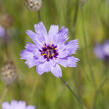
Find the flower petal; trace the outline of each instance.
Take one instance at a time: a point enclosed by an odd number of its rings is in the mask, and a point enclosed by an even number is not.
[[[26,105],[25,101],[20,101],[12,100],[10,104],[7,102],[3,102],[2,105],[2,109],[35,109],[35,106],[30,105],[26,107]]]
[[[58,35],[58,39],[57,42],[59,43],[63,43],[68,40],[68,28],[66,28],[63,26],[59,31],[57,35]]]
[[[59,65],[57,63],[56,66],[52,66],[51,69],[52,74],[56,77],[58,77],[56,78],[62,77],[62,71]]]
[[[35,106],[30,105],[25,109],[35,109]]]
[[[40,38],[40,35],[37,34],[30,30],[27,30],[26,32],[29,37],[30,35],[30,37],[35,44],[36,44],[37,48],[41,48],[41,47],[43,43],[44,38],[43,40],[41,36]]]
[[[21,59],[25,59],[32,58],[33,57],[33,53],[25,49],[25,50],[22,51],[20,55],[21,57]]]
[[[23,101],[20,101],[18,102],[14,100],[14,101],[11,102],[11,106],[14,107],[11,109],[15,109],[14,108],[17,109],[25,109],[26,105],[27,104]]]
[[[36,33],[32,32],[34,31],[28,30],[27,29],[26,33],[33,41],[34,42],[36,43],[37,41]]]
[[[10,107],[10,106],[8,102],[4,102],[3,104],[2,102],[2,108],[5,109],[9,109]]]
[[[48,35],[49,41],[54,41],[55,43],[56,39],[56,35],[58,32],[58,27],[59,29],[58,25],[51,25],[49,30]]]
[[[96,56],[97,57],[101,59],[105,58],[104,57],[104,54],[102,46],[99,44],[98,43],[94,49],[94,52]]]
[[[49,72],[50,70],[50,63],[49,62],[45,62],[36,66],[36,73],[37,71],[39,75],[41,75],[45,72]]]
[[[27,61],[25,63],[27,64],[29,68],[33,67],[34,66],[44,62],[45,61],[44,57],[38,55],[34,55],[34,53],[29,51],[25,49],[25,50],[22,51],[20,55],[21,57],[21,59],[25,59]]]
[[[36,45],[29,42],[28,41],[25,47],[27,51],[32,52],[35,56],[39,57],[40,55],[39,48],[38,50]]]
[[[43,43],[48,41],[48,37],[46,29],[43,23],[41,21],[39,24],[35,24],[34,28],[35,26],[35,31],[38,35],[37,38],[38,36],[39,42],[42,42]]]
[[[62,43],[61,46],[59,44],[59,58],[63,58],[76,53],[76,49],[77,50],[79,46],[78,45],[78,40],[72,40],[68,42],[62,46]],[[61,48],[60,49],[60,47],[61,47]]]
[[[47,34],[46,28],[45,27],[43,23],[43,22],[38,23],[40,24],[35,24],[34,28],[35,26],[35,32],[40,34],[44,33],[42,34]]]
[[[72,40],[68,42],[65,44],[66,48],[69,52],[69,56],[71,54],[75,54],[77,49],[79,48],[78,42],[77,38],[76,40]]]
[[[103,47],[103,51],[105,55],[109,56],[109,40],[108,40],[104,43]]]
[[[20,55],[21,57],[21,59],[25,59],[27,61],[25,63],[27,64],[29,68],[30,68],[36,65],[36,63],[34,61],[34,57],[33,53],[26,50],[23,50]]]
[[[5,35],[5,30],[0,24],[0,37],[4,37]]]
[[[58,63],[65,67],[76,67],[77,65],[77,61],[78,63],[79,59],[72,56],[70,56],[63,58],[59,59]]]

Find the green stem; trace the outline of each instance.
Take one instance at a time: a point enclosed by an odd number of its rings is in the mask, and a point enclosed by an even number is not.
[[[31,96],[31,104],[33,102],[33,98],[36,90],[37,85],[37,81],[38,81],[36,78],[34,85],[32,89]]]
[[[40,10],[38,13],[38,20],[40,23],[41,19]]]
[[[75,13],[72,26],[72,31],[74,37],[76,32],[76,27],[78,15],[79,9],[79,0],[77,0],[75,9]]]
[[[93,104],[92,105],[92,109],[95,109],[95,107],[98,95],[99,95],[101,89],[105,83],[106,79],[107,81],[108,75],[107,76],[108,72],[107,74],[107,67],[103,73],[105,73],[106,71],[106,73],[100,83],[100,84],[96,90],[94,97]]]
[[[5,33],[4,42],[4,48],[6,56],[6,60],[9,60],[10,55],[8,49],[8,40],[9,40],[8,36],[7,29],[5,29]]]
[[[84,11],[82,6],[81,8],[81,14],[82,22],[83,36],[85,49],[87,61],[90,71],[92,80],[95,87],[96,89],[96,84],[94,74],[91,63],[90,62],[89,54],[88,53],[88,49],[87,44],[88,46],[87,41],[85,29],[84,16]]]
[[[61,79],[62,81],[66,86],[75,98],[82,107],[84,109],[88,109],[81,100],[72,89],[66,81],[62,78]]]
[[[4,91],[0,99],[0,108],[1,106],[3,101],[8,91],[8,90],[7,86],[4,90]]]
[[[100,91],[104,84],[107,79],[106,75],[101,82],[95,93],[94,100],[92,107],[92,109],[95,109],[95,105],[96,103],[97,97]]]

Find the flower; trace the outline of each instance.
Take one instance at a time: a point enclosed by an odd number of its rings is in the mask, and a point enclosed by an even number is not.
[[[94,50],[94,52],[97,58],[104,60],[107,60],[105,61],[109,60],[109,40],[106,40],[108,41],[104,41],[106,42],[102,45],[98,43],[95,47]]]
[[[20,101],[12,100],[10,104],[7,102],[3,102],[2,105],[2,109],[35,109],[35,106],[29,105],[30,106],[26,106],[26,103],[24,101]]]
[[[60,67],[59,64],[65,67],[76,67],[79,60],[80,59],[73,57],[75,56],[71,56],[71,54],[75,54],[78,47],[78,40],[72,40],[66,43],[65,43],[68,39],[68,29],[64,27],[62,27],[59,31],[58,29],[58,25],[51,25],[50,28],[49,32],[47,33],[46,29],[43,23],[41,21],[39,24],[35,24],[35,33],[30,30],[27,30],[27,36],[28,34],[33,41],[35,43],[33,44],[29,42],[27,44],[25,47],[25,51],[24,49],[21,53],[21,59],[25,59],[26,61],[25,63],[27,64],[29,68],[36,66],[36,73],[37,71],[39,75],[43,74],[45,72],[49,72],[51,71],[54,76],[58,78],[61,77],[62,77],[62,72]]]
[[[87,1],[88,0],[80,0],[80,6],[82,6],[83,7]]]
[[[13,62],[11,61],[7,62],[6,62],[1,69],[1,75],[0,73],[1,78],[7,86],[10,86],[14,81],[17,77],[17,73],[16,68]]]
[[[42,6],[42,0],[25,0],[25,4],[28,9],[32,11],[39,11]]]
[[[13,22],[13,18],[10,14],[6,13],[2,13],[0,16],[0,24],[6,29],[10,28],[12,26]]]
[[[5,35],[5,30],[0,24],[0,36],[2,39]]]

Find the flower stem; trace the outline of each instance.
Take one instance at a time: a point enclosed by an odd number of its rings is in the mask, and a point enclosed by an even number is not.
[[[61,79],[62,81],[66,86],[75,98],[82,107],[84,109],[88,109],[81,100],[72,89],[66,81],[62,78]]]
[[[85,49],[86,51],[85,50],[86,54],[87,61],[90,71],[92,80],[95,87],[96,89],[96,84],[94,74],[91,63],[90,62],[88,51],[87,42],[85,29],[84,16],[84,11],[82,6],[81,9],[81,16],[82,22],[83,36]]]
[[[97,100],[98,95],[100,91],[108,77],[107,73],[108,74],[107,69],[106,68],[105,71],[103,73],[107,72],[105,73],[107,74],[105,74],[103,79],[101,80],[100,84],[96,90],[94,97],[93,104],[92,105],[92,109],[95,109],[95,105]]]
[[[2,104],[2,102],[4,99],[8,91],[8,90],[7,86],[4,90],[4,91],[0,99],[0,108]]]
[[[104,84],[107,79],[107,77],[104,77],[104,78],[101,82],[99,86],[96,90],[93,103],[92,108],[93,109],[95,109],[95,105],[96,103],[97,97],[100,91]]]
[[[8,60],[10,56],[8,49],[8,38],[7,29],[5,29],[5,33],[4,42],[4,47],[6,55],[6,59]]]
[[[39,80],[35,79],[35,82],[32,89],[31,96],[31,104],[33,102],[33,98],[36,90],[37,85],[37,81]]]
[[[79,0],[76,1],[75,13],[72,26],[72,32],[74,37],[75,37],[76,29],[77,20],[78,16],[79,8]]]
[[[41,19],[40,10],[38,13],[38,20],[40,23]]]

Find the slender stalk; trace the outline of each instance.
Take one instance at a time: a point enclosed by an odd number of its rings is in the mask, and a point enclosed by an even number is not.
[[[38,21],[42,21],[41,20],[40,10],[38,13]]]
[[[31,12],[31,13],[33,17],[32,23],[35,24],[36,22],[40,22],[41,21],[40,10],[36,13],[35,12]]]
[[[107,67],[104,72],[105,73],[106,71],[106,73],[100,83],[100,84],[96,90],[94,97],[93,104],[92,105],[92,109],[95,109],[95,107],[98,95],[99,95],[101,89],[105,83],[105,82],[108,78],[107,73],[108,75],[107,71]]]
[[[10,54],[9,56],[8,45],[8,38],[7,29],[5,29],[5,33],[4,42],[4,47],[6,55],[6,59],[9,59]]]
[[[105,82],[107,79],[106,75],[101,82],[95,93],[94,100],[93,102],[92,109],[95,109],[95,106],[97,98],[98,95]]]
[[[8,90],[7,86],[4,90],[4,91],[0,99],[0,104],[1,106],[4,99],[5,98],[8,91]]]
[[[5,8],[4,10],[4,4],[3,0],[0,0],[0,12],[4,12]]]
[[[87,41],[85,29],[84,16],[84,11],[82,6],[81,8],[81,16],[82,22],[83,36],[84,42],[86,55],[87,61],[90,71],[92,80],[95,87],[96,87],[96,84],[94,74],[91,63],[90,62],[89,54],[88,53],[88,49],[87,44],[88,46]]]
[[[66,26],[69,27],[70,23],[71,10],[72,10],[71,6],[68,4],[71,4],[69,0],[67,0],[67,8],[66,15],[66,19],[67,23],[66,21]]]
[[[75,98],[82,107],[84,109],[88,109],[78,96],[76,94],[69,85],[62,77],[61,79],[62,81],[66,86]]]
[[[79,8],[79,0],[76,0],[75,9],[73,21],[71,21],[73,20],[69,18],[71,18],[71,13],[72,11],[70,10],[73,10],[73,7],[69,5],[71,4],[69,0],[67,2],[67,10],[66,17],[66,21],[68,21],[66,25],[67,25],[68,28],[70,24],[71,26],[72,30],[71,28],[71,33],[73,36],[74,37],[75,37],[76,29],[77,20],[78,16]],[[72,3],[72,5],[73,5],[73,4]]]
[[[32,89],[31,96],[31,104],[33,102],[33,98],[36,90],[37,85],[37,81],[38,81],[36,78],[34,85]]]
[[[75,13],[72,26],[72,31],[74,37],[75,35],[76,30],[75,32],[76,28],[75,30],[77,22],[77,21],[79,9],[79,0],[76,1]]]

